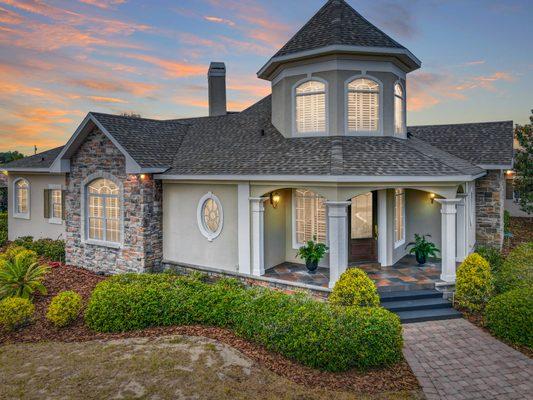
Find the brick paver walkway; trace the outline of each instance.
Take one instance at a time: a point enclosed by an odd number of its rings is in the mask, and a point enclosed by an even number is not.
[[[418,379],[428,400],[437,399],[533,399],[533,361],[524,355],[496,339],[466,320],[459,319],[444,321],[435,321],[404,325],[405,357]]]

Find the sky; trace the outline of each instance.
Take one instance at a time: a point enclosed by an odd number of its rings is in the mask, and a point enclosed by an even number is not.
[[[228,109],[240,111],[271,92],[269,83],[258,79],[255,74],[281,46],[324,4],[326,0],[149,0],[0,0],[0,151],[17,150],[29,155],[37,148],[39,152],[65,144],[89,111],[113,113],[136,113],[148,118],[174,118],[207,115],[207,70],[210,61],[225,61],[228,73]],[[533,104],[533,11],[530,0],[348,0],[351,5],[374,24],[405,46],[423,62],[422,68],[408,75],[408,121],[410,125],[512,120],[516,123],[527,123]]]

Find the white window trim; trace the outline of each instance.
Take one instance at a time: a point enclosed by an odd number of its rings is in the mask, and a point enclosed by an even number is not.
[[[292,247],[294,250],[298,250],[307,243],[298,243],[297,239],[296,220],[296,189],[292,189],[292,202],[291,200],[292,208],[291,212],[292,238]],[[326,245],[329,246],[329,227],[328,210],[326,204],[326,219],[325,223],[326,229]],[[324,197],[317,193],[313,192],[318,196]],[[304,188],[300,188],[301,191]]]
[[[22,219],[31,220],[31,185],[29,180],[25,178],[18,178],[13,181],[13,217],[18,219]],[[25,213],[17,213],[18,206],[17,193],[17,183],[20,181],[24,181],[28,184],[27,209],[28,211]]]
[[[61,218],[56,218],[52,217],[47,219],[48,223],[58,225],[62,225],[63,223],[63,219]],[[54,184],[49,184],[48,187],[49,190],[60,190],[61,192],[61,196],[63,196],[63,192],[64,188],[62,185]],[[50,198],[50,215],[53,215],[53,208],[52,195]],[[61,209],[62,213],[65,211]]]
[[[399,189],[402,190],[403,201],[402,214],[403,219],[402,230],[402,240],[396,241],[395,233],[396,223],[396,198],[398,195],[394,191],[394,208],[393,206],[394,214],[393,226],[394,242],[394,248],[396,249],[405,244],[406,240],[406,218],[405,220],[406,214],[406,193],[405,189]]]
[[[393,84],[393,97],[394,123],[393,125],[394,135],[398,136],[402,136],[402,137],[406,135],[407,127],[406,129],[407,123],[407,110],[406,103],[407,105],[406,98],[406,88],[399,79]],[[403,94],[402,99],[402,128],[403,128],[401,132],[396,132],[396,128],[395,124],[396,120],[396,114],[395,101],[397,96],[395,91],[396,85],[400,86]]]
[[[198,227],[202,235],[210,242],[214,241],[221,233],[223,228],[224,220],[223,210],[222,205],[219,198],[210,191],[199,200],[197,210],[197,219]],[[203,207],[205,203],[209,199],[213,200],[217,205],[220,215],[220,222],[217,230],[214,233],[205,227],[203,217]]]
[[[81,187],[81,214],[82,218],[81,222],[82,242],[84,244],[116,249],[122,249],[124,246],[124,204],[123,185],[116,177],[108,173],[103,172],[99,172],[86,177],[83,181]],[[88,192],[87,188],[89,184],[98,179],[107,179],[113,181],[119,188],[119,201],[120,209],[119,214],[120,236],[120,243],[97,240],[89,238],[88,229],[89,229],[88,222]]]
[[[308,76],[294,84],[291,91],[292,101],[292,137],[306,137],[329,136],[329,86],[328,82],[324,79],[317,77]],[[302,133],[298,132],[296,122],[296,89],[301,85],[310,81],[316,81],[325,84],[325,131],[319,132],[308,132]]]
[[[383,84],[380,80],[373,76],[364,73],[362,74],[354,75],[347,79],[344,83],[344,130],[346,136],[383,136]],[[349,131],[348,115],[349,111],[348,102],[348,97],[349,91],[348,87],[351,82],[358,79],[368,79],[376,82],[379,86],[378,102],[379,108],[378,119],[378,127],[377,131]]]

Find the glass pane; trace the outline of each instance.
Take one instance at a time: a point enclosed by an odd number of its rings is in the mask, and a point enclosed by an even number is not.
[[[348,127],[350,131],[377,131],[379,124],[379,97],[378,93],[366,92],[348,92]]]
[[[403,90],[401,86],[402,85],[396,84],[395,87],[395,95],[401,97],[403,97]]]
[[[52,190],[51,192],[51,196],[52,208],[51,206],[52,214],[52,218],[61,219],[62,217],[62,194],[61,190]]]
[[[302,94],[311,93],[324,92],[325,90],[325,84],[321,82],[317,81],[309,81],[299,85],[296,89],[296,94]]]
[[[106,215],[107,219],[119,219],[119,203],[118,198],[114,197],[108,197],[110,198],[106,198]]]
[[[106,225],[106,241],[115,243],[119,243],[120,241],[119,221],[117,220],[109,220],[108,218]]]
[[[373,235],[373,214],[372,193],[368,193],[354,198],[351,201],[352,205],[351,216],[351,238],[356,239],[371,238]]]
[[[368,79],[358,79],[349,83],[348,88],[351,92],[352,90],[359,91],[379,91],[379,84],[376,82],[372,80]]]
[[[91,239],[98,240],[102,240],[104,239],[103,234],[103,221],[102,219],[94,218],[89,218],[89,238]]]
[[[326,218],[326,212],[325,199],[308,190],[295,190],[295,196],[296,240],[298,244],[304,244],[308,241],[312,240],[316,236],[318,242],[325,243],[327,239]]]
[[[395,97],[395,105],[394,103],[395,111],[395,133],[403,133],[404,130],[403,125],[404,125],[403,120],[404,120],[403,113],[403,99],[400,97]]]
[[[314,95],[297,96],[296,101],[296,124],[297,132],[302,133],[321,132],[325,132],[326,128],[326,117],[325,94],[312,94]]]
[[[89,217],[96,217],[101,218],[104,216],[103,213],[103,198],[98,196],[89,196]]]
[[[404,240],[404,226],[405,222],[404,220],[405,192],[398,188],[395,192],[395,228],[394,226],[395,234],[395,241],[399,242]]]
[[[203,219],[204,227],[209,231],[213,233],[217,232],[220,225],[220,214],[219,210],[218,205],[213,199],[209,199],[204,202],[203,208]]]
[[[98,194],[117,195],[119,194],[119,190],[116,184],[110,180],[106,179],[98,179],[92,182],[91,182],[88,188],[90,194],[91,193]]]
[[[27,184],[21,185],[20,187],[18,183],[17,184],[17,190],[16,188],[17,195],[16,193],[17,205],[16,203],[17,213],[19,213],[24,214],[28,212],[28,193]]]

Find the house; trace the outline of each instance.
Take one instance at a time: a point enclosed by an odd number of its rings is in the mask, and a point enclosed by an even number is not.
[[[502,246],[505,187],[504,171],[513,167],[513,125],[511,121],[449,125],[406,127],[407,74],[420,68],[422,63],[406,48],[377,28],[342,0],[330,0],[258,71],[258,78],[272,82],[272,94],[239,113],[226,112],[225,64],[213,62],[209,69],[209,117],[168,120],[154,120],[90,112],[65,146],[7,164],[9,179],[9,239],[24,235],[65,238],[68,263],[100,272],[113,273],[158,270],[163,265],[181,265],[201,269],[213,269],[259,277],[283,263],[296,262],[296,249],[315,236],[331,250],[320,266],[327,268],[330,287],[349,265],[365,262],[386,267],[393,266],[406,256],[405,244],[413,239],[414,233],[429,234],[442,252],[439,278],[453,284],[457,262],[462,260],[478,245]]]

